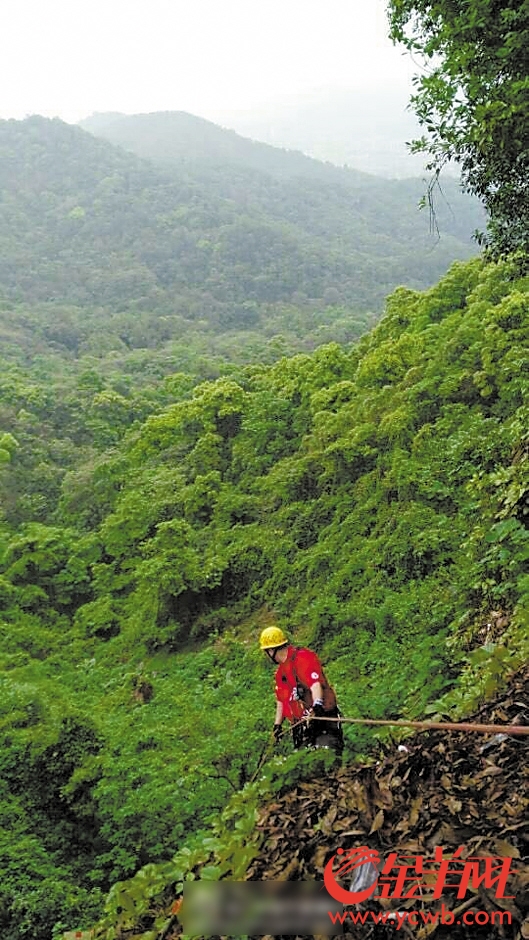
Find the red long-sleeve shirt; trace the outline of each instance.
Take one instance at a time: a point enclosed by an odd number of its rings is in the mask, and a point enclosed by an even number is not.
[[[283,711],[283,717],[293,722],[297,721],[303,716],[304,712],[313,706],[311,688],[317,681],[321,684],[323,695],[323,706],[326,711],[336,707],[336,697],[325,676],[319,659],[315,653],[308,649],[288,646],[286,661],[278,666],[275,678],[275,692],[277,701],[281,703]]]

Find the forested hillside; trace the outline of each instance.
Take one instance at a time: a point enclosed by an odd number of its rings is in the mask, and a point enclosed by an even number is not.
[[[313,644],[323,655],[347,716],[421,716],[429,709],[455,715],[481,701],[523,657],[528,595],[526,556],[527,463],[526,284],[508,262],[487,265],[479,260],[457,265],[426,294],[400,288],[389,300],[381,324],[349,350],[335,344],[267,366],[255,365],[161,400],[155,413],[137,421],[121,442],[65,476],[52,520],[2,526],[3,814],[17,825],[5,828],[2,925],[5,938],[49,937],[53,923],[92,923],[101,909],[102,891],[147,863],[165,863],[193,837],[200,855],[203,837],[196,834],[256,772],[271,722],[271,677],[255,646],[260,627],[277,617],[298,641]],[[23,472],[29,443],[3,437],[6,482]],[[368,751],[374,740],[369,732],[347,730],[347,759]],[[100,433],[114,439],[112,412],[100,412]],[[252,854],[249,848],[230,868],[241,878]],[[254,826],[253,809],[241,827]],[[288,773],[299,774],[297,757]]]
[[[295,753],[286,734],[272,755],[273,681],[270,664],[257,647],[261,629],[278,622],[294,641],[318,651],[347,719],[456,718],[472,713],[504,724],[528,721],[522,672],[528,649],[528,335],[526,102],[521,75],[528,14],[519,0],[500,5],[390,0],[393,37],[434,59],[433,79],[420,78],[416,105],[426,125],[435,176],[450,155],[461,160],[468,189],[484,199],[489,214],[484,257],[456,261],[434,285],[441,267],[461,252],[455,235],[436,247],[416,222],[414,184],[389,189],[358,175],[317,167],[318,178],[214,161],[158,166],[75,127],[40,118],[0,123],[0,339],[0,684],[0,927],[3,940],[61,940],[71,928],[89,927],[91,940],[168,940],[178,934],[178,898],[190,880],[320,877],[336,824],[341,845],[368,844],[415,853],[462,846],[519,861],[517,892],[524,876],[522,751],[512,734],[483,740],[424,736],[407,751],[394,751],[404,732],[347,723],[343,769],[332,766],[337,755],[308,748]],[[524,899],[522,894],[502,906],[515,919],[499,932],[479,929],[474,938],[520,938]],[[473,883],[469,903],[494,909],[486,885]],[[294,854],[280,823],[284,817],[303,838]]]
[[[294,303],[298,307],[308,300],[351,304],[362,310],[378,310],[387,292],[402,281],[416,287],[430,285],[454,258],[472,255],[471,236],[480,216],[476,203],[457,195],[441,243],[429,235],[427,214],[420,214],[407,187],[351,173],[326,180],[297,174],[284,182],[247,164],[223,163],[222,154],[216,154],[206,174],[199,156],[168,172],[59,121],[34,117],[22,122],[0,122],[2,202],[0,286],[8,300],[56,302],[94,308],[154,310],[160,315],[205,320],[224,329],[227,325],[252,326],[260,316],[256,304]],[[302,156],[307,165],[326,168]]]
[[[322,157],[315,159],[308,156],[301,146],[294,148],[290,145],[263,143],[259,134],[241,134],[185,112],[155,112],[144,114],[128,115],[116,113],[97,113],[79,122],[82,128],[155,162],[171,165],[184,163],[204,166],[225,165],[250,167],[282,179],[300,177],[338,183],[350,189],[381,185],[385,192],[400,188],[387,185],[386,173],[378,176],[371,163],[363,173],[343,166],[348,161],[329,161]],[[348,134],[349,140],[358,145],[363,131],[356,128],[351,107],[352,99],[345,96],[338,106],[334,100],[324,100],[316,119],[320,138],[332,137],[332,133],[325,123],[325,117],[329,123],[342,121],[342,135]],[[394,122],[403,119],[396,111],[395,101],[389,100],[386,90],[384,102],[386,113],[381,113],[381,99],[375,96],[373,101],[363,99],[364,123],[369,112],[371,123],[380,121],[379,132],[384,135],[392,118]],[[298,122],[290,112],[289,119],[291,134],[296,134]],[[407,133],[417,129],[416,120],[408,114]],[[414,172],[407,172],[406,177],[421,176],[422,168],[417,164]],[[281,115],[275,112],[275,121],[281,122]],[[259,125],[259,115],[253,114],[254,121]],[[273,124],[274,119],[269,116],[265,123]],[[297,109],[302,109],[302,103],[297,100]],[[320,139],[320,147],[325,148],[325,141]],[[343,126],[343,120],[348,124],[347,131]],[[409,166],[415,165],[411,158]],[[402,132],[399,141],[402,147]]]
[[[254,141],[184,112],[162,112],[136,115],[97,114],[80,123],[84,129],[161,166],[179,169],[188,168],[217,193],[236,200],[247,210],[263,211],[281,223],[301,225],[314,237],[324,236],[326,244],[356,252],[363,246],[378,259],[383,254],[395,261],[400,254],[399,244],[409,251],[411,241],[424,247],[431,221],[426,213],[416,211],[425,193],[425,179],[420,177],[402,180],[391,180],[313,159],[297,151],[282,149]],[[479,201],[463,193],[457,179],[448,176],[437,191],[435,200],[436,223],[442,238],[431,261],[435,265],[441,262],[441,252],[457,252],[452,257],[467,257],[470,236],[485,222]],[[418,278],[417,286],[424,286],[430,265],[423,253],[420,265],[406,272],[404,281],[411,284],[410,277]],[[437,243],[437,230],[430,241],[430,247]]]
[[[385,181],[337,170],[304,157],[256,145],[235,136],[234,152],[224,166],[221,144],[233,137],[206,122],[202,150],[198,147],[202,123],[188,116],[154,115],[165,135],[188,151],[187,163],[163,169],[62,122],[39,118],[0,122],[0,410],[1,430],[14,435],[19,445],[16,471],[0,483],[1,501],[9,522],[53,520],[64,473],[95,461],[131,427],[198,382],[235,371],[248,362],[272,363],[285,354],[311,350],[329,340],[348,342],[357,338],[379,319],[385,294],[401,281],[415,287],[431,284],[451,259],[474,252],[469,235],[479,216],[475,204],[455,194],[451,219],[440,243],[428,233],[428,217],[417,210],[413,193],[406,188],[394,192]],[[156,150],[157,137],[150,126],[146,138]],[[201,155],[208,154],[207,173]]]

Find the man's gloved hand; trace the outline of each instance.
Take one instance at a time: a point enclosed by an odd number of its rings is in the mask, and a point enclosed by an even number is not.
[[[275,723],[273,727],[273,734],[274,740],[276,743],[280,740],[281,734],[281,724],[279,723]]]
[[[315,702],[312,709],[315,718],[320,718],[324,716],[324,711],[323,704],[320,702]]]

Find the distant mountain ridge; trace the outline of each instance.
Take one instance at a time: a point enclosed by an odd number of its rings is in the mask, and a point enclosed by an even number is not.
[[[335,166],[390,179],[403,179],[425,175],[425,155],[411,153],[406,142],[421,136],[422,131],[409,104],[410,90],[406,85],[391,87],[362,89],[322,88],[270,101],[246,110],[219,109],[204,118],[185,115],[195,123],[195,129],[186,128],[196,138],[200,133],[198,122],[202,122],[202,131],[207,134],[207,124],[229,130],[235,145],[234,134],[254,144],[254,157],[257,157],[257,145],[265,145],[294,154],[308,158]],[[125,136],[132,131],[128,119],[139,116],[114,113],[92,115],[79,123],[87,130],[99,134],[104,126],[119,121],[122,125],[118,132]],[[180,133],[184,133],[183,112],[155,112],[162,116],[179,115],[181,120]],[[455,177],[459,175],[455,167],[445,172]],[[222,147],[230,147],[226,136]],[[110,133],[118,133],[115,126]]]
[[[142,118],[98,119],[101,134],[128,133],[130,150],[140,140],[159,153],[161,140],[174,142],[171,154],[167,143],[164,160],[149,161],[76,126],[35,116],[24,121],[0,121],[0,290],[10,301],[63,303],[116,310],[134,307],[222,326],[255,324],[262,315],[260,304],[342,303],[360,310],[380,311],[385,296],[400,282],[419,288],[432,284],[453,260],[476,253],[469,236],[480,215],[476,205],[453,188],[450,194],[451,207],[441,224],[444,236],[439,244],[428,234],[428,219],[416,210],[422,183],[377,179],[250,142],[191,116],[157,115]],[[268,171],[255,165],[267,161]],[[224,146],[225,160],[218,156]]]
[[[79,122],[79,126],[95,136],[104,138],[135,153],[139,156],[161,164],[190,163],[210,166],[229,165],[240,165],[283,178],[299,176],[330,181],[352,182],[352,173],[330,164],[325,164],[297,150],[282,148],[250,139],[205,119],[182,111],[168,111],[131,115],[116,113],[96,113]]]
[[[244,184],[253,197],[254,186],[262,190],[264,180],[239,175],[257,173],[297,186],[299,201],[310,201],[312,194],[322,191],[314,186],[316,182],[334,188],[325,192],[329,199],[340,189],[341,205],[334,205],[335,215],[327,229],[328,236],[343,229],[338,216],[351,210],[361,214],[373,232],[383,229],[394,239],[399,239],[399,220],[413,218],[418,233],[428,231],[428,222],[417,211],[418,204],[424,195],[427,184],[424,176],[390,179],[311,157],[300,151],[282,148],[250,139],[205,119],[183,112],[166,111],[131,115],[112,112],[95,114],[79,123],[84,129],[161,166],[188,169],[203,179],[214,179],[215,185],[231,198],[236,184],[238,197]],[[435,208],[440,233],[445,236],[455,235],[468,245],[471,235],[484,219],[483,212],[476,199],[463,193],[455,177],[447,176],[439,190]],[[278,189],[269,183],[271,198],[261,208],[275,212],[274,194]],[[361,201],[347,204],[351,192]],[[388,213],[383,206],[392,206]],[[286,202],[283,192],[280,202]],[[398,205],[399,215],[393,214]],[[376,204],[376,213],[371,211]]]

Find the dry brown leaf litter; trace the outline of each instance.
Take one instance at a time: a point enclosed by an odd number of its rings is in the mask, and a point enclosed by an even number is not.
[[[460,938],[529,937],[529,923],[522,924],[529,908],[527,853],[527,739],[457,732],[434,731],[417,735],[406,742],[408,753],[390,752],[376,766],[346,766],[327,779],[301,784],[262,811],[258,824],[264,836],[260,857],[251,867],[247,876],[259,880],[284,880],[286,867],[297,861],[296,879],[322,879],[325,864],[337,849],[366,844],[385,858],[390,854],[432,856],[436,846],[443,846],[448,856],[463,844],[465,856],[511,856],[516,873],[509,883],[509,892],[516,900],[496,899],[494,889],[480,889],[475,898],[469,898],[468,910],[485,911],[506,910],[512,914],[511,927],[429,926],[412,930],[406,925],[409,934],[419,938],[430,936]],[[506,724],[518,722],[529,705],[527,679],[519,676],[512,684],[510,695],[486,709],[488,721]],[[402,910],[439,909],[442,903],[452,911],[462,903],[454,900],[454,894],[447,893],[435,903],[421,905],[419,898],[387,901],[385,907]],[[384,936],[395,927],[367,925],[354,927],[348,935],[361,937]],[[371,902],[369,909],[383,911],[382,902]]]
[[[260,854],[246,874],[249,880],[322,880],[325,865],[338,849],[368,844],[384,859],[392,852],[408,856],[432,856],[437,845],[443,847],[447,856],[464,845],[464,856],[511,856],[515,872],[507,885],[515,900],[496,898],[494,890],[481,887],[462,902],[449,892],[433,903],[416,898],[381,901],[370,900],[363,910],[440,910],[441,904],[458,915],[465,911],[510,912],[512,924],[476,926],[430,924],[414,928],[404,923],[399,932],[403,938],[413,937],[422,940],[435,935],[435,940],[490,940],[494,938],[529,939],[529,881],[527,834],[527,738],[455,732],[431,731],[415,735],[406,741],[407,753],[392,749],[377,764],[342,767],[324,778],[301,783],[262,809],[257,825],[262,837]],[[508,695],[480,710],[479,719],[502,724],[526,723],[529,710],[529,673],[514,678]],[[344,936],[375,940],[395,933],[395,926],[369,924],[345,927]],[[159,937],[169,940],[181,933],[176,916]]]

